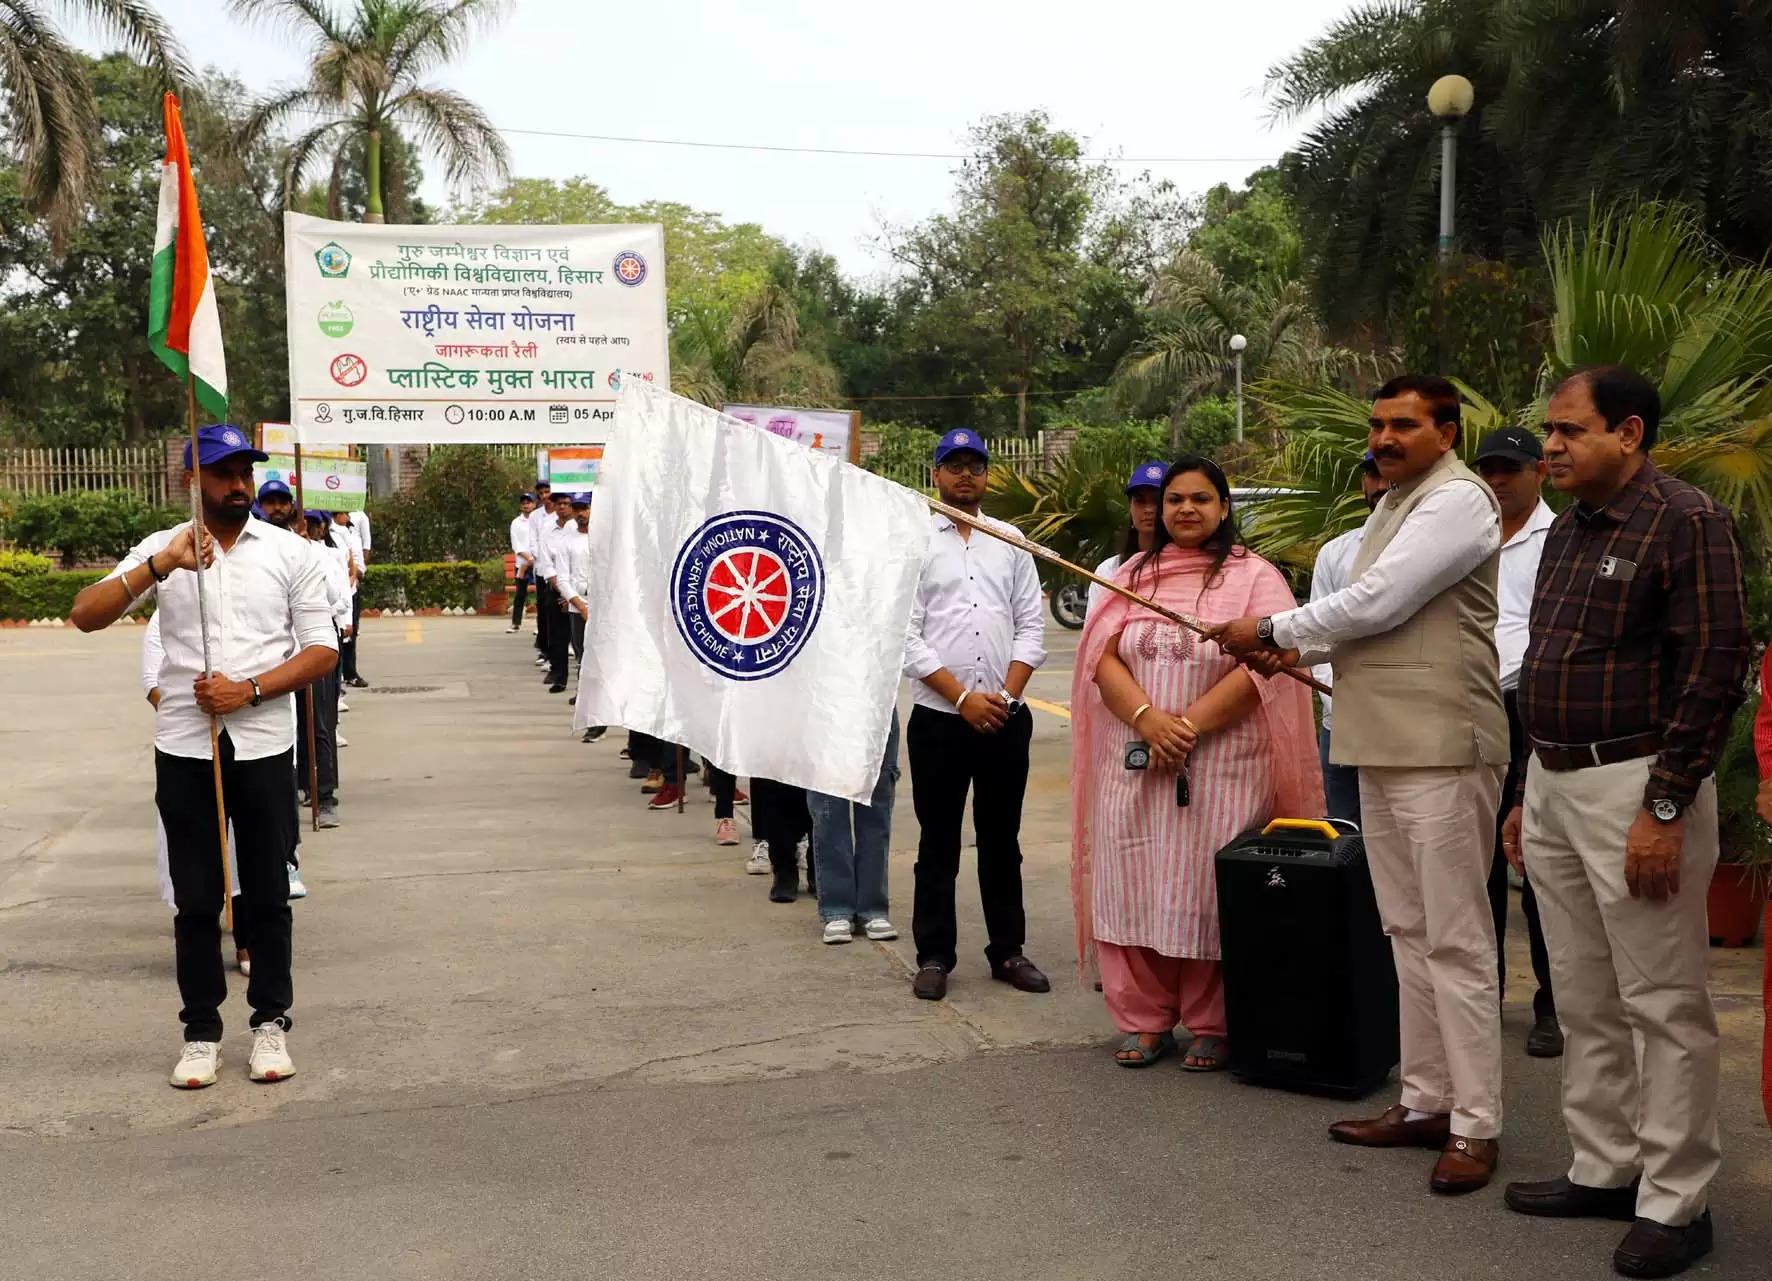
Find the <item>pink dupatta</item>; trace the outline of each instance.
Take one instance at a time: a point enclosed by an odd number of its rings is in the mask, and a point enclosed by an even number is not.
[[[1108,645],[1132,621],[1162,617],[1117,595],[1111,595],[1089,614],[1079,645],[1071,692],[1073,744],[1072,789],[1073,841],[1071,883],[1079,965],[1083,979],[1090,980],[1094,965],[1092,865],[1093,806],[1101,791],[1092,776],[1100,734],[1127,734],[1126,727],[1106,708],[1095,683],[1096,669]],[[1170,546],[1132,582],[1143,556],[1135,555],[1116,572],[1114,581],[1205,625],[1291,610],[1297,604],[1278,569],[1254,553],[1239,551],[1226,562],[1210,585],[1204,581],[1212,560],[1208,553]],[[1260,712],[1275,786],[1274,817],[1320,817],[1326,808],[1309,687],[1287,676],[1269,679],[1250,673],[1261,696]]]

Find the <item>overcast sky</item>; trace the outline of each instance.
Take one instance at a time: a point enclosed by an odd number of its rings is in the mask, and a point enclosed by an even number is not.
[[[853,274],[872,277],[886,267],[871,243],[883,221],[913,221],[948,207],[953,159],[865,157],[632,144],[540,136],[532,131],[797,147],[947,153],[959,151],[969,124],[987,114],[1040,108],[1103,157],[1166,158],[1121,166],[1129,174],[1147,168],[1190,192],[1243,177],[1287,148],[1297,129],[1270,124],[1260,90],[1266,70],[1349,6],[1342,0],[1246,0],[1228,4],[1167,0],[902,0],[892,5],[853,5],[834,0],[657,0],[625,6],[589,0],[519,0],[472,54],[434,78],[478,101],[511,142],[516,176],[563,179],[584,174],[621,200],[672,199],[760,225],[785,241],[827,249]],[[229,17],[221,0],[158,0],[195,62],[225,69],[259,93],[300,77],[305,62],[288,38]],[[427,195],[441,200],[442,186],[432,179]]]

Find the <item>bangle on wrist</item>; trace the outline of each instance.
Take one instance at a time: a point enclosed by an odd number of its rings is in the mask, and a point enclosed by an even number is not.
[[[1135,728],[1138,720],[1146,712],[1151,710],[1152,704],[1147,702],[1140,705],[1133,714],[1129,722],[1130,726]]]
[[[953,705],[956,711],[960,710],[972,691],[968,689],[963,690],[959,698],[955,701]]]
[[[1203,733],[1197,724],[1188,715],[1184,714],[1178,718],[1180,723],[1197,737],[1203,736]]]

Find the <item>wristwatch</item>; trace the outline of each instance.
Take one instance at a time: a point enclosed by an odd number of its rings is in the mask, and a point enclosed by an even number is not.
[[[253,692],[250,705],[254,707],[260,706],[262,702],[262,693],[258,681],[254,678],[248,678]]]
[[[1653,817],[1662,823],[1667,824],[1675,822],[1681,817],[1682,807],[1671,799],[1661,798],[1652,802],[1648,808]]]
[[[1272,617],[1268,616],[1258,620],[1255,631],[1257,639],[1265,646],[1275,647],[1274,634],[1274,625]]]

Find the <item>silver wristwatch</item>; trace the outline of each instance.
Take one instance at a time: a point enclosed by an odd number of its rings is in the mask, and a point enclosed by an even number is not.
[[[1272,617],[1268,616],[1259,619],[1256,625],[1255,633],[1257,638],[1263,645],[1271,647],[1275,645],[1274,636],[1274,625]]]
[[[1671,799],[1661,798],[1652,802],[1648,809],[1654,818],[1663,823],[1673,823],[1679,819],[1683,808]]]

